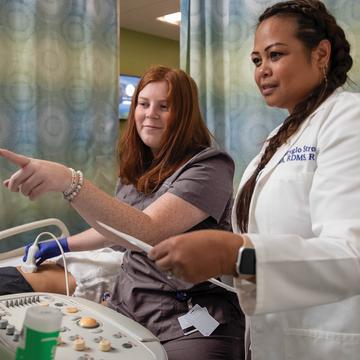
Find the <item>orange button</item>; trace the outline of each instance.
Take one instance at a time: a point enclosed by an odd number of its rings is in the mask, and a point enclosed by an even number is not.
[[[66,310],[66,312],[71,313],[76,313],[80,310],[76,307],[68,307],[64,310]]]
[[[93,318],[89,317],[82,317],[79,321],[79,325],[84,328],[94,328],[98,326],[99,325],[97,321]]]

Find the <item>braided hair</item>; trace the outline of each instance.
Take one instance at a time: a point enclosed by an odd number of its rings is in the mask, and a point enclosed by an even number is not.
[[[350,45],[345,36],[343,29],[337,24],[335,19],[328,11],[323,3],[318,0],[292,0],[278,3],[266,9],[262,15],[258,18],[258,26],[265,20],[275,16],[291,17],[295,19],[297,24],[297,29],[296,36],[304,45],[309,52],[315,48],[322,40],[326,39],[330,41],[331,45],[331,56],[327,74],[324,80],[307,95],[307,97],[295,106],[293,111],[285,120],[275,135],[268,139],[266,148],[254,172],[244,185],[239,195],[237,206],[237,221],[241,232],[247,232],[248,228],[249,212],[250,204],[258,175],[270,160],[278,148],[283,144],[298,130],[300,126],[310,114],[334,92],[334,90],[344,84],[348,78],[347,73],[350,69],[352,65],[352,59],[350,55]]]

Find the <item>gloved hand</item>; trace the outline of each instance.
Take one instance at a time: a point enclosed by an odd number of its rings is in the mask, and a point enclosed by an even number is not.
[[[61,254],[60,248],[55,240],[51,240],[51,241],[40,243],[38,245],[39,249],[36,253],[35,256],[36,262],[36,266],[38,266],[43,262],[48,259],[59,255]],[[63,249],[64,253],[69,252],[70,252],[66,236],[65,238],[58,239]],[[33,243],[26,245],[25,250],[25,254],[23,258],[24,263],[27,259],[29,249]]]

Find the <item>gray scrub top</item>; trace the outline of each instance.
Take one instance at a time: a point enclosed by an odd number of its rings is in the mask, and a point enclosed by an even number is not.
[[[240,310],[236,295],[207,282],[195,285],[173,278],[169,278],[155,266],[154,262],[148,259],[145,253],[136,251],[126,251],[115,288],[109,303],[110,307],[144,325],[163,341],[177,338],[183,335],[177,318],[188,311],[188,299],[192,298],[192,304],[198,303],[206,306],[210,314],[214,316],[220,323],[232,321],[238,317]],[[124,185],[119,181],[116,194],[118,199],[131,205],[138,209],[143,210],[163,194],[169,192],[181,198],[207,213],[209,217],[188,231],[203,229],[214,229],[231,230],[230,215],[232,200],[234,165],[233,161],[226,153],[214,148],[205,148],[194,156],[164,181],[157,191],[149,195],[138,192],[133,185]],[[231,333],[238,332],[240,327],[235,322]]]

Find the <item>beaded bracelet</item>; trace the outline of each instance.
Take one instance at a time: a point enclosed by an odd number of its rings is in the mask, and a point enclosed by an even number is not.
[[[63,193],[64,199],[69,201],[71,202],[79,193],[83,185],[84,180],[83,175],[83,174],[79,169],[78,171],[74,171],[75,173],[75,179],[74,184],[72,184],[70,191],[66,192],[64,191]]]
[[[77,184],[77,173],[73,168],[69,168],[69,169],[71,172],[71,177],[72,175],[70,186],[69,184],[68,188],[63,191],[64,196],[66,196],[72,192],[73,192]]]

